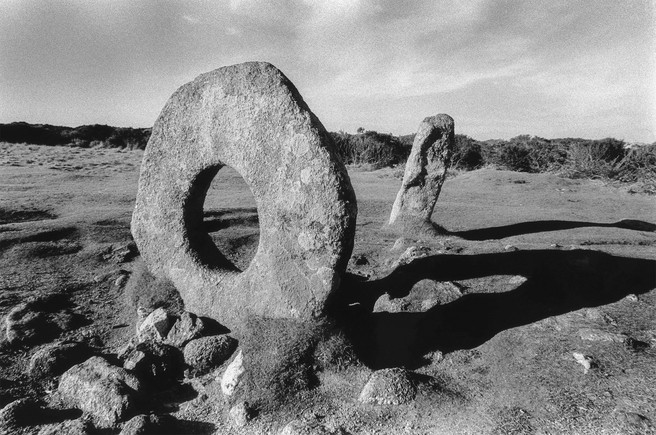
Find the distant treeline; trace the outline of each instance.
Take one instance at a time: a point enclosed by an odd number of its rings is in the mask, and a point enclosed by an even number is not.
[[[535,136],[521,135],[508,140],[491,140],[479,141],[462,134],[456,134],[452,167],[459,170],[471,170],[487,166],[523,172],[556,172],[562,175],[575,178],[602,178],[629,182],[646,181],[653,184],[656,194],[656,143],[638,146],[630,146],[623,141],[611,138],[596,140],[572,138],[547,139]],[[104,125],[87,125],[73,128],[20,122],[0,125],[0,142],[87,147],[103,147],[137,149],[144,149],[150,136],[151,128],[123,128]],[[404,164],[412,146],[414,135],[397,136],[390,134],[365,130],[361,127],[355,135],[340,131],[329,133],[344,164],[367,165],[373,169]]]
[[[144,149],[150,136],[151,128],[131,128],[115,127],[104,125],[86,125],[75,127],[56,126],[45,124],[31,124],[23,122],[17,122],[8,124],[0,124],[0,142],[71,146],[87,148],[92,147],[102,147],[136,149]]]

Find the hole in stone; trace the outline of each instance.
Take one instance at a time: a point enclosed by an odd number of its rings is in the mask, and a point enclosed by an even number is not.
[[[209,168],[199,175],[188,202],[185,215],[189,239],[200,261],[210,268],[221,268],[242,271],[248,267],[255,255],[259,241],[259,221],[255,198],[243,178],[232,168],[226,166]]]

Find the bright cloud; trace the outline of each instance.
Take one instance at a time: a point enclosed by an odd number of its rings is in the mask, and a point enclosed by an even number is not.
[[[450,113],[456,120],[458,130],[478,138],[507,137],[523,133],[552,137],[563,135],[595,137],[613,136],[650,142],[656,140],[654,74],[656,66],[655,15],[651,2],[582,1],[436,0],[401,2],[394,0],[240,0],[161,2],[156,0],[99,2],[65,1],[55,3],[8,0],[0,4],[0,123],[20,120],[66,124],[105,123],[124,125],[151,125],[166,100],[177,87],[201,73],[224,65],[251,60],[270,60],[290,77],[328,129],[352,131],[359,127],[410,134],[423,117],[440,112]]]

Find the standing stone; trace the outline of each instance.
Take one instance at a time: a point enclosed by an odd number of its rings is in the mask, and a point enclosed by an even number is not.
[[[262,62],[250,62],[218,69],[200,76],[176,91],[166,104],[155,124],[143,158],[131,232],[150,272],[158,278],[169,279],[180,293],[187,310],[213,318],[232,329],[240,327],[248,314],[270,317],[306,319],[323,315],[327,299],[338,286],[352,252],[356,214],[355,195],[345,168],[337,156],[334,144],[322,124],[310,110],[292,83],[275,66]],[[208,188],[219,170],[227,165],[235,169],[250,187],[257,204],[260,229],[259,247],[250,265],[242,272],[221,253],[203,227],[203,206]]]
[[[389,226],[393,229],[405,234],[437,234],[438,230],[432,222],[431,217],[449,166],[455,142],[454,133],[454,120],[448,115],[442,113],[432,117],[427,117],[422,121],[416,134],[410,155],[407,161],[401,188],[398,193],[389,220]]]

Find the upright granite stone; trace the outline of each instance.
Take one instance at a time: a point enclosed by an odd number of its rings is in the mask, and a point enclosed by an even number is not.
[[[153,276],[170,279],[180,293],[187,310],[212,318],[233,329],[249,314],[281,318],[310,319],[322,314],[327,300],[339,284],[352,250],[356,215],[356,200],[347,172],[335,152],[333,143],[320,121],[309,109],[292,83],[274,66],[261,62],[251,62],[218,69],[200,76],[176,91],[167,103],[155,124],[143,158],[131,231],[142,256]],[[224,165],[232,167],[241,175],[253,193],[258,209],[260,231],[259,246],[251,264],[243,271],[234,266],[217,248],[203,227],[203,204],[211,181]]]
[[[449,166],[454,146],[454,121],[449,115],[439,114],[432,117],[427,117],[422,121],[416,134],[410,155],[407,162],[401,188],[398,193],[390,215],[389,228],[407,234],[435,234],[439,232],[431,220],[432,214]]]

